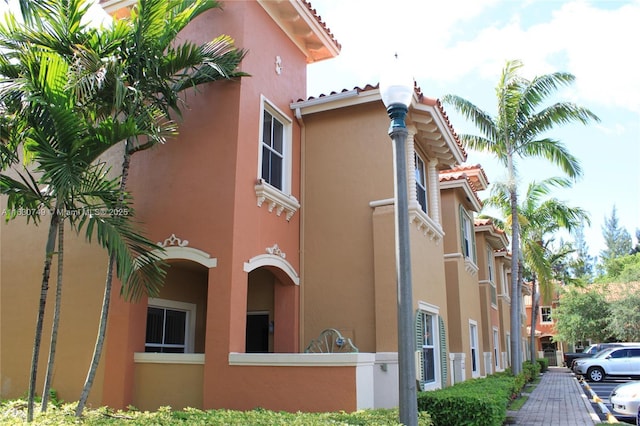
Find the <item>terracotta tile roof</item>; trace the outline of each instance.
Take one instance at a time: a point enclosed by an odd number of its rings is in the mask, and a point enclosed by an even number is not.
[[[502,248],[504,249],[497,250],[496,249],[495,254],[506,255],[504,256],[511,257],[511,253],[510,252],[507,248]]]
[[[495,226],[491,218],[475,218],[474,221],[474,225],[479,227],[482,226],[491,226],[493,231],[497,234],[506,235],[505,231]]]
[[[469,185],[474,195],[480,206],[482,206],[482,202],[478,196],[477,192],[477,188],[472,179],[465,172],[460,170],[456,168],[457,169],[443,170],[439,171],[439,182],[466,181]]]
[[[318,14],[316,9],[312,7],[311,2],[306,0],[302,0],[302,1],[310,12],[314,16],[318,23],[323,29],[327,35],[332,41],[334,43],[338,50],[341,50],[341,44],[337,40],[327,25],[322,19],[322,17]]]
[[[448,128],[456,144],[460,149],[466,161],[468,155],[443,106],[439,99],[432,98],[425,96],[420,87],[414,81],[414,91],[421,104],[430,106],[437,109]],[[300,102],[327,97],[341,93],[349,92],[354,90],[358,93],[379,89],[379,83],[377,84],[367,84],[363,87],[357,86],[352,89],[347,89],[345,88],[339,91],[333,91],[327,94],[320,94],[317,96],[311,96],[306,99],[299,99],[296,101]]]
[[[604,295],[607,302],[614,302],[624,298],[630,294],[636,294],[640,292],[640,282],[636,281],[632,282],[624,283],[598,283],[592,284],[584,288],[575,288],[576,291],[586,293],[584,292],[595,291]]]
[[[475,219],[474,220],[474,224],[477,226],[482,226],[493,225],[493,223],[491,219],[487,218],[477,218]]]
[[[462,173],[466,174],[470,179],[473,183],[476,191],[482,191],[488,188],[489,182],[487,177],[483,169],[479,163],[475,165],[460,165],[453,168],[448,172]]]

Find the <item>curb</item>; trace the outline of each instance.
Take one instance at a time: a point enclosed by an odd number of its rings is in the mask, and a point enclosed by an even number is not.
[[[602,400],[593,390],[590,386],[584,379],[583,377],[579,377],[578,381],[584,389],[588,392],[591,397],[593,402],[597,403],[601,411],[606,417],[608,423],[612,424],[616,424],[620,423],[615,416],[611,413]]]

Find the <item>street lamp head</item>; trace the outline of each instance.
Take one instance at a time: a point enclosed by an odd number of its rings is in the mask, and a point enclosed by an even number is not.
[[[414,80],[407,68],[403,66],[396,56],[386,71],[381,77],[380,82],[380,92],[384,105],[389,109],[392,105],[400,104],[406,108],[410,105],[414,90]]]
[[[381,76],[379,88],[382,99],[387,109],[387,113],[391,119],[391,124],[389,130],[389,134],[399,131],[406,132],[405,118],[414,93],[414,82],[406,67],[403,67],[396,54],[394,59],[383,76]]]

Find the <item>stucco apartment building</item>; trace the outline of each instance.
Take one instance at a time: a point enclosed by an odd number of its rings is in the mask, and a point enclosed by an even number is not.
[[[134,156],[129,181],[138,215],[171,267],[159,296],[128,304],[114,291],[105,351],[90,398],[91,404],[154,409],[158,406],[323,411],[397,406],[397,340],[392,147],[387,132],[389,122],[377,87],[369,86],[306,99],[306,64],[338,56],[340,45],[309,3],[303,0],[269,1],[227,1],[223,11],[212,11],[198,18],[182,36],[202,43],[222,33],[231,35],[239,46],[250,50],[240,67],[252,77],[212,84],[189,96],[178,140]],[[480,167],[465,167],[466,154],[440,103],[416,90],[408,116],[408,156],[414,308],[416,313],[416,377],[425,391],[504,369],[508,366],[509,311],[507,242],[491,223],[473,221],[481,205],[477,193],[489,183]],[[0,224],[0,398],[18,397],[26,392],[45,235],[19,220]],[[91,356],[96,333],[106,265],[102,249],[70,238],[65,251],[65,290],[58,354],[53,386],[66,401],[78,398]],[[359,350],[347,353],[303,353],[325,329],[336,329]],[[102,2],[109,13],[125,13],[132,1]],[[180,324],[178,334],[163,326],[168,317]],[[50,324],[52,306],[48,306],[45,330]],[[154,327],[161,329],[161,339],[148,331]],[[46,343],[40,363],[46,363]],[[119,153],[110,153],[117,165]]]

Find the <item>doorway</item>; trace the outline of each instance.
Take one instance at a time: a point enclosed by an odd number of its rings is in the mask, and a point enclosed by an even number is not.
[[[246,329],[246,353],[269,353],[269,312],[247,312]]]

